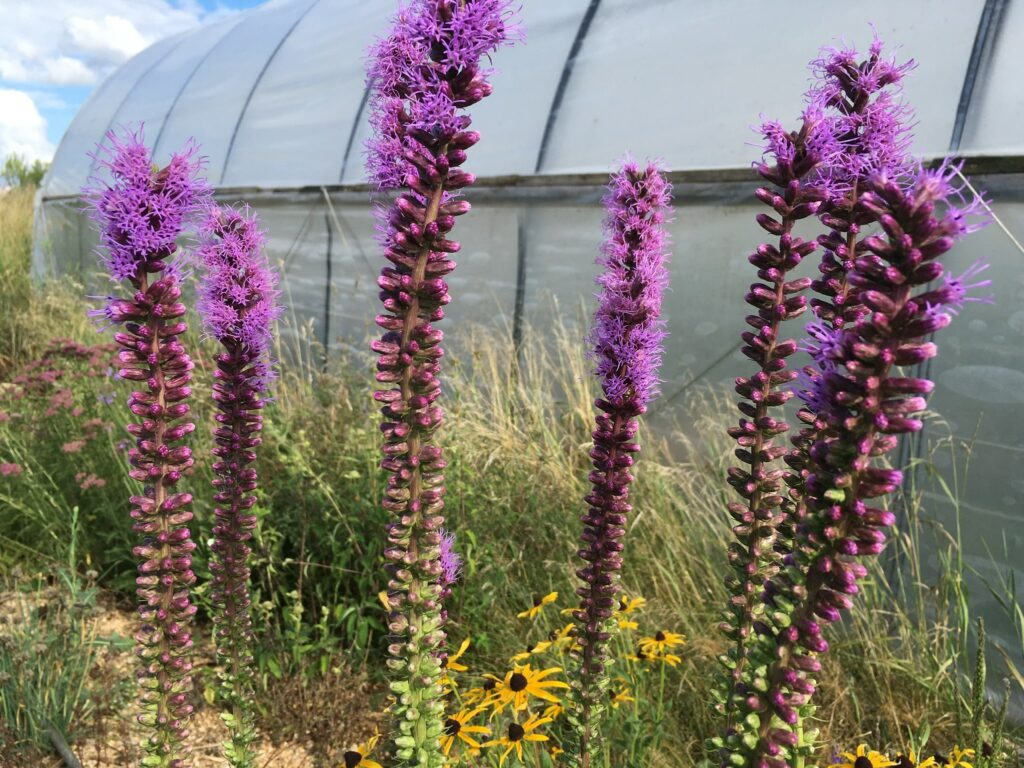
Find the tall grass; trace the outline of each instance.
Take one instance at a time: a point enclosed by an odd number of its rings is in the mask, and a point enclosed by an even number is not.
[[[72,281],[55,282],[44,291],[34,290],[31,277],[32,211],[35,186],[12,187],[0,196],[0,375],[10,371],[13,366],[38,354],[52,338],[87,334],[88,325],[85,315],[77,310],[75,299],[81,300],[81,287]]]
[[[586,488],[594,384],[576,331],[558,323],[552,328],[526,330],[518,346],[506,328],[473,328],[452,340],[446,395],[447,514],[467,566],[450,604],[452,636],[474,640],[465,659],[476,672],[501,672],[510,655],[526,647],[528,622],[515,618],[539,594],[572,592],[579,513]],[[356,669],[383,650],[384,612],[376,596],[384,587],[376,421],[367,359],[341,359],[324,368],[311,326],[294,329],[295,349],[280,351],[289,360],[268,410],[261,466],[260,532],[254,551],[257,657],[265,702],[285,688],[276,681],[301,675],[329,678],[341,652]],[[733,412],[728,393],[708,389],[694,395],[684,411],[695,419],[657,435],[642,427],[645,460],[638,465],[623,586],[649,600],[648,624],[688,635],[683,664],[668,677],[666,736],[646,764],[652,768],[693,765],[704,759],[702,739],[719,727],[711,705],[717,655],[726,649],[716,628],[726,596],[727,491],[723,479],[732,448],[724,432]],[[943,749],[956,737],[970,618],[954,534],[948,537],[938,577],[929,582],[919,535],[920,497],[912,493],[905,501],[911,531],[897,541],[904,577],[891,587],[881,569],[874,570],[823,671],[818,719],[823,745],[847,747],[861,741],[902,746],[927,723],[933,742]],[[0,422],[0,461],[23,465],[21,476],[0,478],[0,563],[42,566],[69,562],[68,527],[73,511],[82,522],[74,565],[99,570],[101,584],[131,604],[134,572],[126,497],[121,409],[108,408],[99,396],[117,389],[91,357],[53,355],[50,359],[82,413],[66,407],[47,417],[49,390],[12,403],[10,384],[0,384],[0,408],[21,416]],[[58,335],[95,343],[74,285],[32,287],[27,279],[29,195],[0,197],[0,264],[1,348],[3,381],[10,381]],[[209,405],[197,397],[196,468],[188,487],[208,487]],[[197,501],[197,573],[207,582],[205,543],[212,513],[200,492]],[[62,450],[91,417],[106,424],[75,453]],[[210,365],[199,353],[196,390],[209,385]],[[83,490],[74,477],[88,471],[108,484]],[[379,707],[382,698],[369,695],[365,706]]]

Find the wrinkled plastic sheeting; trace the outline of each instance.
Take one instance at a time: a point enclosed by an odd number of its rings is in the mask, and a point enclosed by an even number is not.
[[[473,108],[474,125],[485,137],[473,152],[472,171],[481,176],[531,175],[537,170],[548,175],[603,171],[626,150],[659,157],[673,170],[745,166],[758,156],[748,127],[764,117],[795,120],[809,79],[808,64],[822,45],[846,40],[863,51],[871,41],[871,22],[899,58],[915,57],[918,66],[906,83],[907,96],[918,112],[916,152],[937,155],[947,149],[983,0],[946,3],[872,1],[828,5],[828,12],[808,0],[786,0],[769,6],[757,0],[647,0],[601,0],[584,35],[579,34],[591,4],[588,0],[523,0],[522,16],[530,41],[495,55],[494,96]],[[294,0],[264,5],[213,25],[160,41],[119,68],[96,91],[71,124],[43,188],[45,197],[75,194],[87,178],[91,163],[85,155],[111,126],[145,120],[159,159],[195,137],[209,158],[209,176],[216,185],[276,189],[361,182],[366,128],[364,67],[367,44],[387,31],[393,3],[350,0]],[[967,145],[973,153],[1022,148],[1015,128],[1023,107],[1015,86],[1020,52],[1010,44],[1023,12],[1013,5],[990,66],[981,74]]]
[[[766,4],[757,0],[702,2],[603,0],[575,61],[541,173],[600,172],[626,149],[658,156],[671,169],[712,168],[749,165],[758,156],[749,127],[762,117],[790,122],[798,117],[810,75],[807,62],[818,57],[822,45],[853,44],[861,51],[868,49],[873,25],[890,52],[902,60],[913,57],[919,65],[906,82],[907,99],[917,110],[915,153],[931,155],[942,154],[948,146],[982,1],[943,4],[893,3],[883,0],[817,5],[794,2]],[[1020,67],[1008,66],[1005,75],[1009,84]]]

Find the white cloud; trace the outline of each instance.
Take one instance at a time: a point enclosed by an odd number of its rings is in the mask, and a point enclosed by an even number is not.
[[[229,15],[221,7],[209,13],[193,0],[26,0],[3,0],[3,22],[0,26],[0,79],[9,83],[41,85],[83,85],[98,82],[124,61],[161,38],[196,27],[202,23]]]
[[[148,41],[129,19],[115,15],[107,15],[100,18],[85,18],[74,15],[65,21],[65,31],[70,49],[90,56],[100,62],[118,64],[146,47]]]
[[[12,153],[17,153],[30,160],[39,159],[48,160],[53,156],[54,146],[48,141],[46,130],[47,124],[30,96],[26,92],[10,89],[0,89],[0,160]]]
[[[96,74],[80,60],[65,56],[60,56],[55,59],[49,59],[44,62],[45,82],[55,85],[86,85],[93,84],[96,80]]]

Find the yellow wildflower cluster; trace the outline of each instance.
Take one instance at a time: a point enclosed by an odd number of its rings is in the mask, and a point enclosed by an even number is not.
[[[579,648],[575,608],[558,609],[558,592],[536,597],[518,617],[529,622],[526,639],[533,641],[509,659],[505,671],[494,673],[473,670],[465,660],[472,643],[467,637],[445,660],[440,681],[448,706],[440,744],[450,766],[534,766],[558,768],[562,737],[568,734],[568,724],[564,723],[569,685],[566,679],[576,664],[573,652]],[[647,602],[640,596],[621,595],[615,612],[611,642],[613,675],[608,691],[609,711],[643,719],[640,703],[663,706],[665,668],[678,666],[682,660],[676,652],[686,643],[683,635],[660,628],[649,635],[641,634],[639,617]],[[379,739],[375,737],[346,751],[338,768],[380,768],[372,755]],[[546,629],[544,617],[567,617]],[[650,670],[660,670],[657,687],[650,685]]]
[[[838,761],[829,768],[890,768],[894,766],[901,768],[974,768],[973,761],[975,749],[963,749],[955,745],[946,756],[938,753],[924,758],[920,757],[912,750],[905,754],[900,753],[894,759],[883,753],[869,749],[863,743],[853,752],[841,752]]]
[[[566,709],[566,672],[574,667],[573,651],[579,647],[573,607],[558,611],[558,592],[537,596],[518,617],[529,622],[527,637],[534,641],[512,656],[504,673],[473,673],[463,661],[471,642],[466,639],[446,661],[441,681],[450,704],[442,746],[451,766],[476,765],[482,754],[493,753],[498,765],[559,765],[562,719]],[[642,597],[622,596],[615,614],[616,633],[612,643],[616,658],[626,663],[620,675],[615,676],[608,691],[610,710],[618,711],[637,706],[637,685],[646,668],[680,664],[680,657],[672,652],[684,644],[684,636],[661,629],[648,636],[639,634],[638,616],[647,603]],[[560,615],[569,619],[544,631],[544,617]]]

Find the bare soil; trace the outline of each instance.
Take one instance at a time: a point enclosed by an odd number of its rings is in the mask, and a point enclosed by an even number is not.
[[[311,679],[297,677],[276,682],[261,702],[264,712],[258,728],[257,765],[262,768],[315,768],[337,764],[343,750],[369,737],[380,724],[380,715],[373,711],[373,703],[380,700],[379,691],[360,673],[354,673],[339,662],[328,676]],[[134,678],[136,661],[133,650],[136,616],[133,612],[102,598],[90,619],[89,633],[101,646],[90,674],[102,693],[93,703],[92,711],[69,735],[71,750],[84,768],[121,768],[138,764],[142,754],[140,746],[147,730],[135,721],[136,705],[126,684]],[[196,691],[197,711],[190,724],[191,768],[222,768],[229,763],[219,755],[228,733],[218,711]],[[36,610],[59,597],[52,587],[36,593],[0,592],[0,633],[27,610]],[[0,736],[0,768],[62,768],[65,764],[57,755],[35,754],[16,757],[5,755]],[[211,665],[214,656],[209,638],[200,632],[196,647],[197,689],[201,684],[203,667]],[[115,691],[128,692],[128,696],[117,697]]]

